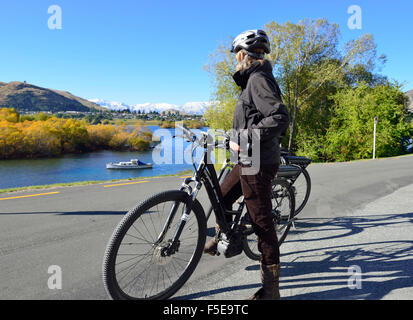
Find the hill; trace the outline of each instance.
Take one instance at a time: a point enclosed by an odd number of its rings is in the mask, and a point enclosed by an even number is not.
[[[44,88],[23,82],[12,82],[8,83],[0,82],[0,108],[5,107],[12,107],[19,111],[47,112],[72,111],[87,112],[97,110],[104,110],[102,107],[92,102],[73,95],[68,92]]]

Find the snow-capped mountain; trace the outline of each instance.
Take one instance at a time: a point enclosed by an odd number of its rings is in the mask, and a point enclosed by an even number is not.
[[[149,103],[130,105],[123,103],[119,102],[109,101],[98,99],[90,99],[90,101],[108,109],[113,110],[123,110],[128,109],[132,112],[135,111],[140,111],[146,113],[153,111],[161,112],[171,110],[175,110],[189,114],[203,115],[206,111],[207,107],[213,104],[213,102],[188,102],[181,106],[175,104],[163,103]]]
[[[109,109],[118,111],[119,110],[124,110],[129,108],[129,106],[123,103],[119,102],[111,102],[99,99],[89,99],[88,101],[92,102],[101,106]]]
[[[181,107],[182,111],[189,114],[194,114],[203,115],[208,107],[214,104],[215,103],[211,101],[209,102],[190,102],[186,103],[182,106]]]

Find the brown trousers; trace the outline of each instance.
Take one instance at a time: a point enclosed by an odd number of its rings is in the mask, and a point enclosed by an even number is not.
[[[271,182],[274,178],[279,167],[279,164],[267,165],[261,165],[259,172],[254,175],[242,175],[242,168],[238,163],[225,179],[221,185],[222,192],[226,208],[231,210],[233,203],[243,194],[249,212],[255,234],[258,236],[258,248],[261,253],[261,262],[266,265],[280,264],[280,254],[277,236],[272,215],[271,188]]]

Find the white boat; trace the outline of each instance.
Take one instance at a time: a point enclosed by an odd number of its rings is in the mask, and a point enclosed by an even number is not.
[[[106,168],[109,169],[139,169],[152,168],[152,164],[150,163],[144,163],[137,159],[133,159],[128,162],[123,162],[113,163],[113,162],[106,164]]]

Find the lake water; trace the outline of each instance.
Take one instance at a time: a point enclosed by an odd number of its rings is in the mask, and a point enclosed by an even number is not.
[[[181,139],[179,143],[170,138],[174,133],[174,129],[162,129],[165,131],[160,132],[162,142],[153,150],[142,152],[125,152],[103,151],[84,154],[72,155],[67,155],[58,158],[36,159],[8,160],[0,160],[0,189],[28,186],[43,185],[81,181],[107,180],[154,176],[178,173],[193,168],[189,160],[184,158],[188,153],[183,153],[189,144]],[[145,162],[153,163],[153,169],[125,170],[110,170],[106,169],[106,163],[113,162],[128,161],[132,159],[138,159]],[[160,129],[158,126],[147,126],[153,132]],[[155,162],[159,162],[161,156],[169,163],[156,164]],[[205,127],[203,131],[208,130]]]

